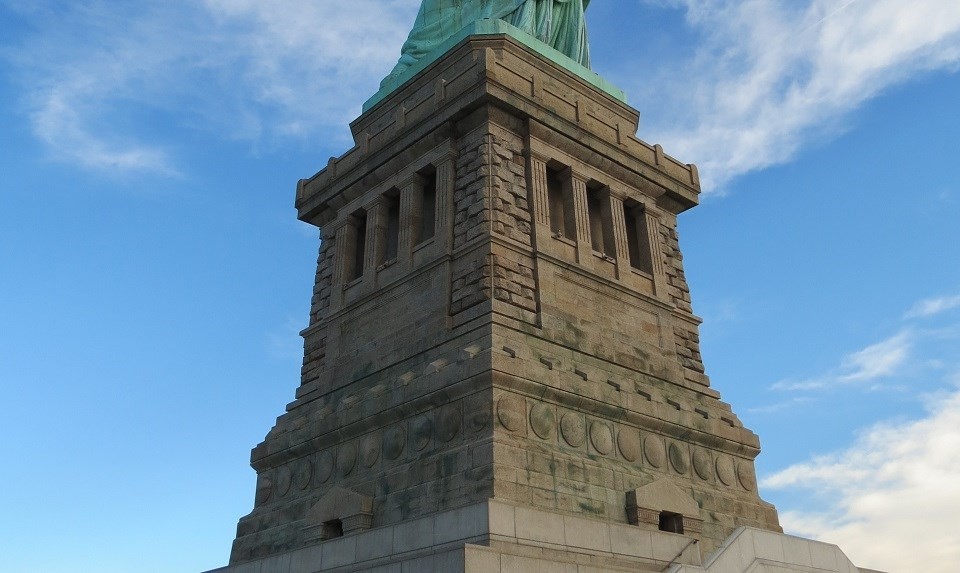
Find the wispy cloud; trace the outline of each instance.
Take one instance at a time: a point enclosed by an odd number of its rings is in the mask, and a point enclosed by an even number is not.
[[[941,325],[935,328],[922,328],[908,322],[900,332],[883,340],[843,356],[837,367],[817,376],[799,380],[793,379],[780,380],[771,386],[772,391],[813,391],[851,384],[859,384],[867,390],[889,390],[904,389],[903,385],[891,385],[889,380],[906,371],[937,370],[951,365],[943,360],[952,354],[935,354],[943,351],[942,344],[950,346],[949,353],[956,350],[951,346],[960,335],[960,327],[955,324]],[[903,320],[928,319],[960,307],[960,294],[920,300],[904,315]]]
[[[908,422],[880,424],[865,431],[851,448],[789,467],[762,480],[761,485],[766,488],[811,490],[829,498],[830,505],[824,510],[784,511],[780,519],[787,531],[837,544],[858,564],[893,571],[912,571],[917,569],[917,556],[921,556],[924,570],[939,573],[953,572],[960,557],[960,537],[956,536],[955,517],[960,509],[960,402],[960,392],[955,389],[932,400],[927,417]]]
[[[909,319],[918,318],[928,318],[960,307],[960,295],[946,296],[927,299],[918,302],[906,313],[905,317]]]
[[[892,375],[905,361],[908,356],[913,336],[911,331],[903,331],[897,335],[853,353],[845,357],[842,364],[843,373],[838,377],[840,381],[849,382],[868,381]]]
[[[114,172],[143,171],[174,175],[178,172],[172,165],[168,153],[161,146],[135,141],[118,141],[122,136],[113,138],[95,126],[91,118],[84,114],[85,99],[101,99],[104,86],[83,78],[77,77],[64,80],[33,95],[31,118],[35,135],[57,154],[58,158],[73,162],[85,168]]]
[[[31,3],[5,0],[5,5],[35,24],[36,33],[3,47],[7,60],[15,63],[25,88],[33,129],[58,158],[100,170],[176,172],[176,154],[164,140],[164,129],[144,130],[142,114],[161,127],[180,127],[261,144],[320,138],[349,140],[346,126],[394,62],[421,0],[353,0],[349,2],[209,0],[199,3],[146,1],[124,5],[100,0],[71,4],[40,0]],[[630,75],[612,79],[639,97],[649,119],[643,136],[663,142],[673,154],[699,163],[709,193],[737,175],[789,160],[805,143],[843,125],[845,115],[885,89],[925,71],[955,68],[960,60],[960,4],[935,0],[879,0],[839,3],[832,0],[810,0],[798,2],[671,0],[670,4],[686,10],[688,26],[699,34],[697,50],[689,61],[668,63],[656,76],[634,85]]]
[[[795,407],[813,402],[814,400],[807,396],[797,396],[788,400],[766,405],[749,408],[747,411],[751,413],[760,414],[770,414],[785,411]]]
[[[400,48],[414,20],[420,0],[352,0],[348,2],[319,2],[307,0],[291,0],[281,3],[266,3],[254,0],[205,0],[205,5],[223,39],[233,45],[229,55],[238,63],[239,88],[245,91],[258,115],[277,135],[300,137],[317,134],[319,130],[332,128],[345,135],[345,126],[359,113],[362,102],[376,91],[379,83],[397,60]]]
[[[825,377],[803,379],[798,381],[793,379],[786,379],[778,381],[771,386],[771,390],[784,391],[810,391],[824,389],[836,383],[836,379],[832,377],[823,376]]]
[[[155,112],[162,110],[156,90],[184,58],[182,35],[188,28],[189,18],[184,16],[184,26],[175,26],[170,10],[155,6],[141,6],[139,10],[95,2],[69,5],[40,2],[33,3],[7,2],[5,8],[36,24],[37,32],[15,44],[3,43],[0,56],[13,66],[24,89],[24,96],[20,104],[28,116],[35,136],[46,144],[54,158],[92,169],[117,173],[140,171],[176,175],[170,153],[158,138],[142,137],[135,133],[145,129],[139,124],[132,130],[130,110],[137,107]]]
[[[955,70],[960,60],[960,3],[937,0],[895,0],[770,2],[766,0],[675,0],[669,4],[686,9],[688,25],[703,37],[699,47],[689,62],[671,62],[659,75],[632,86],[649,118],[646,131],[680,157],[699,163],[707,192],[716,191],[735,176],[790,160],[803,145],[843,128],[845,115],[889,87],[931,70]]]
[[[784,380],[774,384],[771,389],[787,391],[806,391],[823,389],[841,384],[860,383],[876,381],[895,375],[908,359],[917,334],[911,330],[903,330],[897,334],[880,342],[873,344],[844,356],[839,367],[834,371],[817,377],[799,381]]]
[[[390,68],[417,9],[418,0],[327,2],[292,0],[281,3],[266,3],[249,0],[207,0],[202,4],[150,1],[126,4],[98,1],[70,4],[40,0],[30,3],[8,0],[2,5],[33,25],[36,32],[0,43],[0,57],[12,66],[24,92],[22,103],[37,138],[46,144],[53,158],[91,169],[115,173],[138,172],[177,174],[176,154],[164,140],[172,129],[194,130],[217,137],[263,143],[320,136],[348,139],[347,125]]]

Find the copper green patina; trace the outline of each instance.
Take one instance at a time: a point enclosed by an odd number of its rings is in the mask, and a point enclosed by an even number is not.
[[[590,68],[584,11],[590,0],[423,0],[412,30],[401,51],[401,59],[383,84],[387,83],[432,52],[449,38],[470,24],[481,19],[500,19],[527,33],[586,67]]]
[[[423,0],[412,30],[402,48],[400,60],[388,76],[382,81],[380,91],[364,105],[364,111],[370,108],[419,70],[469,35],[505,34],[515,38],[589,82],[622,100],[622,93],[589,71],[590,59],[584,13],[591,0]]]

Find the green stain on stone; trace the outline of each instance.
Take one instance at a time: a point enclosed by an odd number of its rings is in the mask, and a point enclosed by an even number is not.
[[[579,501],[578,505],[583,512],[588,514],[597,515],[599,516],[605,514],[602,508],[593,505],[589,503],[584,501]]]

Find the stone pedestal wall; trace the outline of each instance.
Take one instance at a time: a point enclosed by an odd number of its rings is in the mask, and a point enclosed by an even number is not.
[[[611,558],[600,570],[664,566],[671,551],[711,552],[741,525],[779,531],[775,509],[758,497],[753,465],[760,443],[711,388],[700,355],[697,317],[693,315],[676,233],[677,214],[697,204],[698,172],[634,137],[639,119],[637,112],[506,36],[469,38],[352,123],[357,146],[297,187],[299,218],[320,227],[321,241],[309,326],[305,329],[303,375],[294,400],[250,458],[258,475],[254,511],[240,520],[231,558],[233,565],[311,554],[356,571],[419,559],[452,559],[458,563],[510,563],[535,558],[584,566]],[[440,518],[492,500],[508,504],[544,528],[517,519],[516,527],[551,536],[531,555],[526,542],[482,528],[450,545],[436,544]],[[648,536],[655,541],[623,554],[591,531],[598,528],[610,535]],[[584,537],[604,546],[581,563],[578,536],[563,533],[578,519],[591,519]],[[662,506],[628,506],[653,488],[668,488],[675,503]],[[361,552],[383,532],[393,531],[392,553],[374,558]],[[431,554],[399,556],[397,535]],[[684,535],[661,533],[660,514],[670,517]]]

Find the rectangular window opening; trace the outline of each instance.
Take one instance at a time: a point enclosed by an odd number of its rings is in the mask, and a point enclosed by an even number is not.
[[[344,535],[342,521],[338,519],[328,521],[323,523],[324,529],[324,538],[329,539],[341,537]]]
[[[420,227],[418,244],[434,237],[436,229],[436,207],[437,177],[436,170],[432,168],[428,170],[420,173],[424,180],[422,191]]]
[[[682,534],[684,533],[683,522],[683,516],[680,514],[664,511],[659,514],[659,531]]]
[[[635,269],[653,275],[652,248],[650,242],[645,213],[642,206],[634,206],[626,208],[625,217],[630,265]]]
[[[367,214],[364,210],[354,215],[357,219],[357,223],[354,229],[354,233],[355,239],[354,243],[355,247],[351,257],[352,267],[351,272],[347,274],[349,282],[359,278],[363,275],[366,244],[367,220]]]
[[[600,193],[592,190],[588,190],[587,197],[587,204],[591,238],[591,246],[593,250],[601,253],[605,253],[604,228],[604,223],[602,215],[602,203]]]
[[[391,194],[387,196],[387,230],[386,243],[384,253],[384,262],[395,260],[398,256],[400,223],[400,200],[399,191],[394,190]]]
[[[572,239],[576,237],[572,190],[572,181],[570,181],[569,172],[565,170],[548,166],[547,174],[548,207],[549,211],[551,231],[555,234]]]
[[[591,182],[588,186],[587,205],[591,236],[591,246],[593,250],[609,258],[615,258],[617,254],[613,220],[613,207],[611,203],[610,192],[608,188],[596,182]]]

